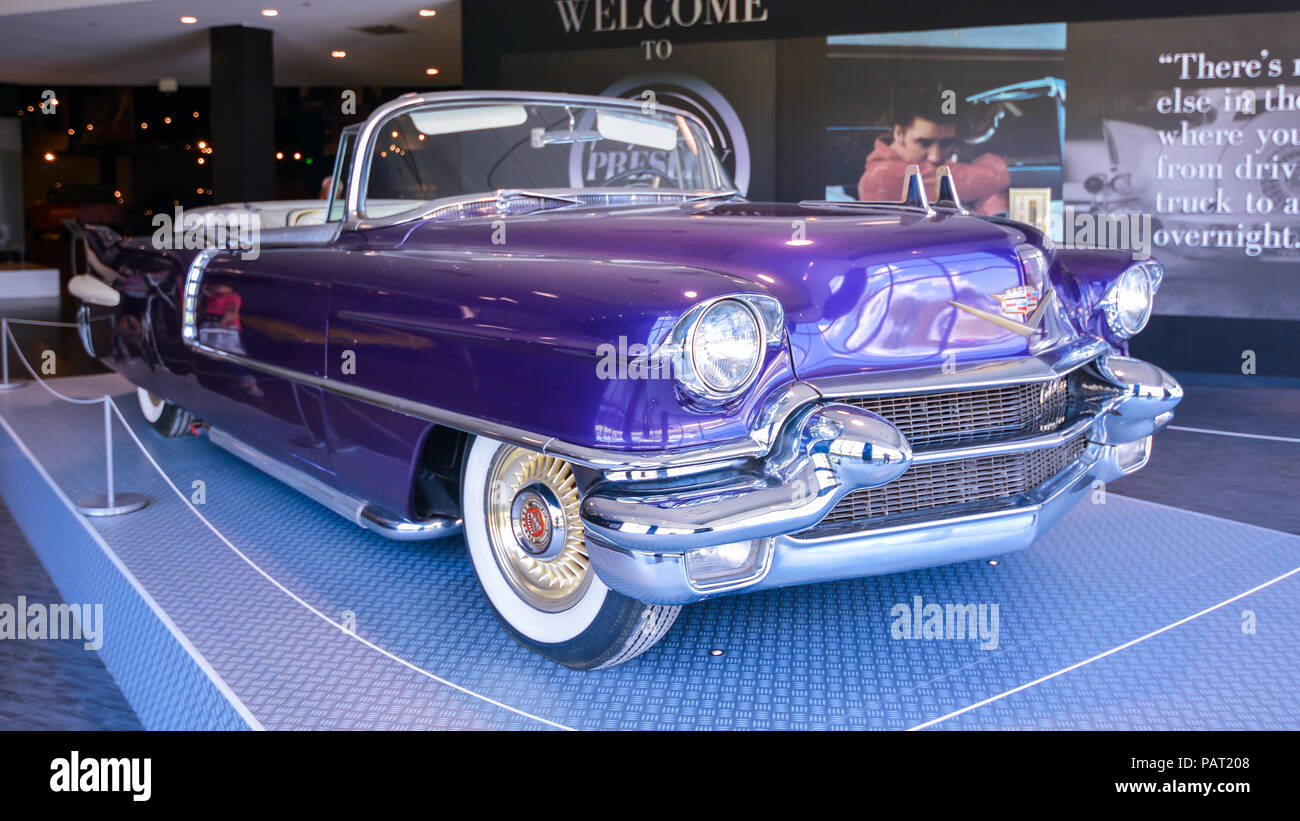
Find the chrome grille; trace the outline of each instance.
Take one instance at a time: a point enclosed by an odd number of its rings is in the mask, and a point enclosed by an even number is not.
[[[818,525],[800,535],[811,537],[826,529],[866,529],[884,517],[967,504],[1012,499],[1038,487],[1082,455],[1086,447],[1085,438],[1081,436],[1055,447],[1027,451],[913,465],[897,480],[882,486],[858,490],[845,496]]]
[[[907,438],[914,450],[987,440],[998,437],[1054,431],[1065,422],[1069,404],[1069,384],[1066,377],[1046,381],[973,390],[867,397],[853,397],[836,400],[877,414],[895,425]]]

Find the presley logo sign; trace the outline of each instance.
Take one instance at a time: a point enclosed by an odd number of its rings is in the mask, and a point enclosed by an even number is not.
[[[768,19],[768,11],[764,4],[766,0],[553,0],[566,34],[572,34],[644,30],[687,29],[699,26],[764,22]]]

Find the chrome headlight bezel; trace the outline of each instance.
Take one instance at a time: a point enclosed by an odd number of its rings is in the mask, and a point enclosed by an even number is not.
[[[1147,325],[1152,314],[1155,293],[1163,276],[1163,267],[1152,259],[1126,268],[1108,287],[1100,303],[1109,332],[1119,339],[1129,339],[1142,331]],[[1136,288],[1145,300],[1139,320],[1131,321],[1121,301],[1125,296],[1125,290]]]
[[[1021,244],[1014,249],[1020,265],[1024,284],[1038,288],[1040,292],[1040,297],[1045,297],[1047,288],[1050,286],[1049,275],[1051,264],[1051,258],[1047,250],[1030,244]]]
[[[1157,293],[1164,277],[1165,271],[1164,266],[1157,260],[1153,258],[1149,258],[1141,264],[1146,270],[1151,282],[1151,288],[1153,296]]]
[[[779,302],[773,297],[757,294],[731,294],[706,300],[693,306],[676,322],[660,351],[660,356],[669,355],[675,363],[677,384],[694,403],[710,407],[723,404],[743,394],[753,385],[762,369],[768,348],[780,344],[783,338],[784,312]],[[710,312],[722,306],[732,304],[740,306],[753,321],[758,332],[756,336],[757,342],[751,363],[743,379],[731,388],[720,388],[710,384],[701,376],[697,360],[708,354],[696,347],[696,333]]]

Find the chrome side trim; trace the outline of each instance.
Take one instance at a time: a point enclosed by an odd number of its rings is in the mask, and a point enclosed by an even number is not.
[[[1022,358],[979,363],[947,373],[939,366],[834,377],[806,379],[807,383],[827,398],[961,390],[1043,381],[1058,378],[1113,350],[1107,343],[1095,338],[1080,343],[1063,346],[1037,355]]]
[[[207,435],[212,443],[310,498],[357,525],[398,541],[419,541],[444,538],[460,534],[462,521],[444,517],[413,523],[373,504],[352,496],[268,455],[222,430],[210,428]]]
[[[446,426],[461,431],[561,457],[576,464],[601,470],[655,470],[734,461],[763,455],[767,450],[749,438],[677,451],[629,452],[613,451],[573,444],[520,429],[369,389],[280,367],[195,343],[191,347],[204,355],[234,363],[248,368]]]
[[[615,482],[651,481],[677,478],[737,466],[747,458],[767,454],[790,419],[798,412],[821,398],[820,394],[807,383],[797,381],[787,385],[769,396],[758,410],[751,427],[750,438],[755,445],[753,453],[746,456],[740,456],[724,461],[712,461],[693,463],[679,463],[654,469],[624,470],[605,470],[604,480]]]
[[[182,337],[187,347],[198,353],[302,384],[310,386],[473,434],[558,456],[576,464],[601,470],[654,471],[703,465],[712,466],[759,456],[767,452],[767,446],[748,438],[681,450],[640,453],[613,451],[572,444],[550,437],[362,387],[281,367],[200,343],[197,328],[197,298],[205,268],[220,251],[205,248],[192,261],[187,272],[182,317]],[[794,408],[784,408],[787,416]]]

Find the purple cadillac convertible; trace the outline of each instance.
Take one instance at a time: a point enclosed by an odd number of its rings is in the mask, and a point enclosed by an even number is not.
[[[1163,271],[1158,263],[1118,252],[1059,250],[1029,225],[968,215],[945,174],[932,203],[915,175],[899,203],[747,203],[731,186],[702,125],[688,113],[635,101],[551,94],[457,92],[400,97],[343,134],[329,200],[220,207],[199,217],[256,218],[257,244],[168,242],[165,235],[124,240],[104,228],[87,229],[90,274],[75,278],[86,347],[136,384],[145,417],[167,436],[197,432],[363,527],[401,541],[463,536],[488,605],[515,641],[566,666],[591,670],[631,660],[664,636],[684,604],[719,595],[907,570],[1007,553],[1027,547],[1094,487],[1145,465],[1153,432],[1169,422],[1182,388],[1161,368],[1127,356],[1127,340],[1146,324]]]

